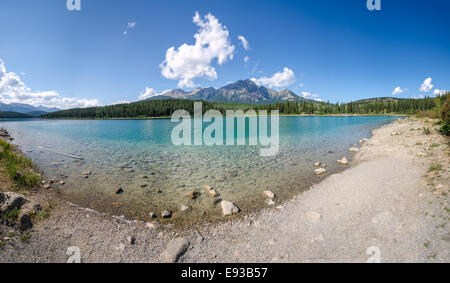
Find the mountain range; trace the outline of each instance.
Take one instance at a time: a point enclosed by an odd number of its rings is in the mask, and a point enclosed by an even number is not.
[[[36,117],[38,117],[44,114],[53,112],[60,111],[60,109],[56,108],[42,106],[38,106],[36,107],[31,105],[19,103],[14,103],[8,104],[0,102],[0,111],[3,112],[8,112],[25,114],[29,116]]]
[[[317,101],[301,97],[287,89],[278,91],[259,86],[251,80],[240,80],[224,87],[217,89],[211,87],[207,88],[198,88],[195,90],[190,92],[186,92],[180,89],[177,89],[165,92],[163,94],[149,98],[148,100],[174,99],[201,100],[211,102],[236,103],[243,104],[269,104],[279,102],[295,101],[296,102],[317,102]]]

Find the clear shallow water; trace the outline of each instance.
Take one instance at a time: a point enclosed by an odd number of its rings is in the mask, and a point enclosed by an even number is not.
[[[373,129],[393,121],[398,117],[280,117],[280,153],[273,157],[261,157],[259,146],[173,146],[170,139],[174,123],[166,119],[144,120],[1,120],[0,126],[11,132],[14,141],[44,172],[46,177],[65,180],[66,184],[58,187],[62,198],[80,205],[119,216],[124,215],[129,218],[148,220],[148,212],[159,214],[166,209],[175,212],[172,220],[188,223],[222,218],[220,206],[213,206],[212,199],[204,190],[204,185],[210,185],[220,192],[221,198],[237,203],[244,213],[255,211],[265,206],[262,190],[274,191],[280,201],[296,194],[324,178],[315,176],[313,163],[318,161],[327,164],[328,175],[343,169],[336,161],[344,156],[351,159],[348,149],[364,137],[369,138]],[[82,156],[83,160],[77,160],[39,149],[38,145],[57,151]],[[196,190],[203,194],[196,200],[189,200],[184,195],[191,190]],[[193,206],[190,212],[179,212],[182,205]],[[81,173],[91,169],[92,175],[86,180]],[[124,189],[124,194],[116,195],[115,190],[120,187]]]

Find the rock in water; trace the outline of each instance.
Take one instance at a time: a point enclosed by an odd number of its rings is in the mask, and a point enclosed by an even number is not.
[[[188,198],[193,200],[199,197],[200,195],[200,193],[196,191],[191,191],[187,193],[186,196]]]
[[[320,169],[316,169],[315,172],[316,175],[323,175],[323,174],[327,173],[327,170],[323,168],[318,168]]]
[[[353,147],[348,150],[351,152],[359,152],[360,151],[359,148]]]
[[[22,206],[26,203],[26,199],[22,196],[16,193],[12,192],[8,192],[4,193],[0,193],[0,211],[3,212],[13,210],[17,208],[17,209],[21,209]]]
[[[231,202],[224,200],[222,200],[221,205],[223,212],[223,216],[227,216],[235,214],[240,212],[240,211],[239,207],[235,204]]]
[[[172,212],[170,211],[166,210],[162,212],[161,215],[163,218],[171,218],[172,214]]]
[[[341,159],[336,161],[339,163],[343,165],[348,165],[349,163],[346,157],[344,157]]]
[[[263,194],[270,199],[274,199],[275,198],[275,194],[273,192],[269,191],[264,191]]]
[[[319,162],[317,162],[315,163],[314,164],[315,167],[320,167],[321,165],[321,163]]]
[[[171,240],[164,251],[161,256],[163,261],[167,263],[175,263],[187,250],[190,244],[188,240],[184,238],[176,238],[172,240]]]

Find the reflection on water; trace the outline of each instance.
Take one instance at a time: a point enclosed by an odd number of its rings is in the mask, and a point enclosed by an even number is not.
[[[397,118],[394,117],[280,117],[280,153],[273,157],[260,157],[260,147],[247,146],[173,146],[170,140],[171,132],[175,125],[166,119],[148,120],[117,120],[99,121],[88,120],[1,120],[0,125],[11,132],[17,145],[44,171],[46,177],[66,181],[65,186],[59,186],[62,198],[84,206],[117,215],[124,215],[130,218],[149,219],[148,212],[159,214],[166,209],[174,211],[174,221],[194,222],[221,218],[221,209],[213,204],[213,200],[204,189],[204,185],[210,185],[220,192],[221,198],[235,202],[244,212],[251,212],[265,206],[262,190],[272,190],[278,197],[278,201],[288,198],[324,177],[313,176],[314,168],[312,164],[317,161],[327,164],[327,169],[330,174],[343,168],[335,161],[344,156],[351,157],[348,149],[361,138],[370,136],[372,130]],[[38,146],[61,152],[82,156],[84,160],[77,160],[39,149]],[[187,199],[184,195],[193,189],[203,194],[196,200]],[[192,210],[185,213],[179,212],[182,205],[192,206]],[[92,174],[85,179],[82,172],[90,170]],[[119,186],[126,192],[120,195],[115,193]]]

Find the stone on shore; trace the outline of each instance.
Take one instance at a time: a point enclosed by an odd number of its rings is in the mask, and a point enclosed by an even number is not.
[[[154,212],[150,212],[149,215],[151,219],[152,217],[152,219],[157,217],[157,216]]]
[[[315,224],[319,222],[321,220],[322,216],[322,215],[316,212],[312,211],[308,211],[306,214],[307,219],[310,223]]]
[[[221,205],[223,213],[223,216],[227,216],[235,214],[240,212],[240,211],[239,207],[235,204],[231,202],[224,200],[222,200]]]
[[[353,147],[348,150],[351,152],[359,152],[360,150],[360,149],[356,147]]]
[[[337,160],[337,161],[339,164],[344,165],[348,165],[349,163],[349,162],[346,157],[341,158],[343,159]]]
[[[86,170],[82,172],[82,175],[85,176],[89,176],[93,173],[89,170]]]
[[[275,198],[275,194],[273,192],[269,191],[264,191],[263,194],[270,199],[274,199]]]
[[[9,210],[20,209],[26,203],[26,199],[22,196],[16,193],[12,192],[7,192],[5,193],[0,193],[0,212],[11,211]]]
[[[273,199],[269,198],[267,199],[265,200],[267,201],[265,201],[267,205],[271,206],[275,205],[275,201],[274,203]]]
[[[320,167],[321,165],[321,163],[319,162],[317,162],[315,163],[314,164],[315,167]]]
[[[188,240],[184,238],[176,238],[172,240],[171,240],[164,251],[161,256],[163,261],[166,263],[173,263],[177,262],[180,257],[186,252],[190,244]]]
[[[121,188],[119,188],[116,190],[116,194],[123,194],[124,192],[125,191]]]
[[[18,226],[20,230],[25,231],[26,231],[32,228],[33,226],[30,214],[26,213],[27,212],[23,212],[21,213],[20,213],[17,220],[18,220]]]
[[[315,175],[322,175],[327,173],[327,170],[323,168],[320,168],[315,170]]]

